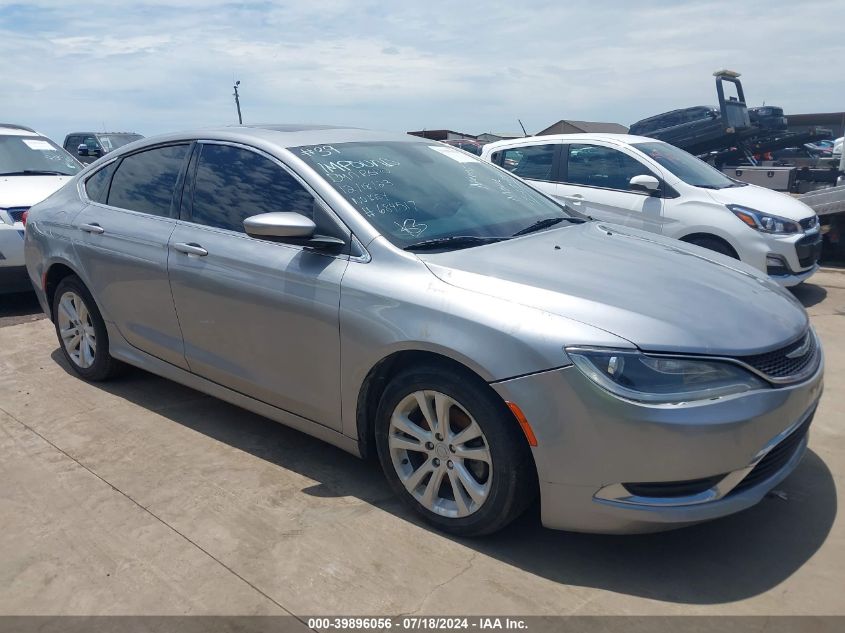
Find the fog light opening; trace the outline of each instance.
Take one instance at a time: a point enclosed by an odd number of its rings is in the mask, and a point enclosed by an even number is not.
[[[782,276],[789,275],[791,272],[784,259],[778,255],[770,254],[766,256],[767,274],[771,276]]]

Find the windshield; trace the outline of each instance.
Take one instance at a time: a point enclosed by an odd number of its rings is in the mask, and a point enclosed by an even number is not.
[[[136,134],[98,134],[97,138],[103,149],[107,152],[111,151],[129,143],[144,138],[140,135]]]
[[[293,152],[311,166],[351,204],[384,236],[397,246],[404,247],[426,241],[453,237],[488,238],[506,238],[543,220],[554,218],[580,218],[575,212],[556,203],[507,173],[462,151],[440,144],[404,142],[355,142],[330,145],[315,145],[290,148]],[[485,243],[480,239],[471,245]]]
[[[711,189],[719,189],[745,185],[729,178],[721,172],[685,151],[663,142],[646,142],[633,144],[634,147],[658,163],[663,167],[686,183],[693,186]]]
[[[0,135],[0,175],[47,175],[52,174],[73,175],[82,169],[81,164],[68,153],[45,137],[35,135],[29,136],[7,135]]]

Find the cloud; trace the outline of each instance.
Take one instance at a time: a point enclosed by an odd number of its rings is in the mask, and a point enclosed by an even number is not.
[[[845,19],[845,5],[837,0],[716,2],[530,2],[515,4],[464,2],[389,3],[365,0],[323,0],[319,3],[233,2],[218,0],[159,0],[128,4],[94,0],[70,4],[61,0],[33,0],[24,4],[0,3],[0,71],[5,80],[0,105],[5,117],[36,126],[60,141],[71,128],[133,129],[146,134],[236,121],[231,86],[238,78],[246,122],[323,122],[400,130],[445,127],[473,132],[516,129],[518,116],[534,131],[562,118],[618,121],[625,124],[657,112],[716,100],[711,71],[727,66],[742,72],[749,102],[783,105],[788,112],[844,110],[845,88],[822,59],[841,59],[845,50],[839,30]]]

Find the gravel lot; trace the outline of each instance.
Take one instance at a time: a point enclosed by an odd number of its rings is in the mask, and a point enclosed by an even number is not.
[[[727,519],[670,533],[631,537],[590,536],[550,531],[539,526],[536,510],[494,537],[478,540],[450,539],[419,524],[395,501],[377,468],[297,432],[139,370],[109,384],[89,385],[68,374],[49,321],[41,319],[33,299],[0,297],[0,614],[401,614],[845,614],[845,523],[837,513],[845,470],[845,272],[819,273],[795,294],[805,303],[823,340],[827,356],[826,391],[811,433],[810,451],[798,470],[757,507]]]

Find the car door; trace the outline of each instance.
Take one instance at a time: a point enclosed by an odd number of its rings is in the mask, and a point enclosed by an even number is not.
[[[661,176],[633,157],[615,148],[595,143],[572,143],[563,146],[561,164],[555,195],[577,210],[595,218],[657,233],[661,233],[663,202],[661,197],[630,189],[629,181],[636,175],[652,175],[662,182]]]
[[[167,270],[168,242],[176,224],[174,200],[187,159],[189,143],[163,146],[131,154],[96,171],[84,184],[90,202],[74,220],[74,246],[91,291],[106,320],[114,324],[128,343],[140,350],[186,369],[181,335],[171,294]]]
[[[79,145],[83,143],[83,137],[80,135],[71,135],[66,138],[64,145],[64,149],[68,152],[75,157],[78,157],[78,149]]]
[[[171,237],[169,267],[172,291],[183,334],[186,359],[192,372],[247,395],[340,431],[340,351],[339,328],[340,281],[348,264],[348,255],[316,250],[305,246],[253,238],[244,233],[242,221],[247,217],[267,212],[298,212],[313,218],[319,231],[350,242],[350,233],[278,160],[251,148],[226,143],[206,142],[199,144],[189,169],[190,176],[183,197],[183,217]]]
[[[549,195],[553,195],[557,192],[553,176],[558,167],[560,144],[543,144],[541,145],[527,145],[507,148],[495,153],[491,158],[492,162],[501,166],[516,175],[528,181],[533,187]]]

